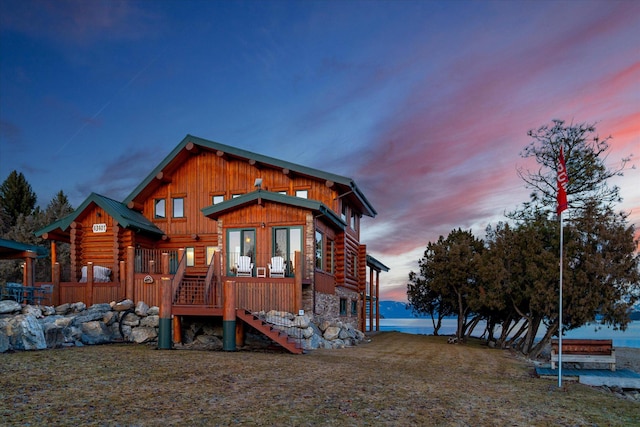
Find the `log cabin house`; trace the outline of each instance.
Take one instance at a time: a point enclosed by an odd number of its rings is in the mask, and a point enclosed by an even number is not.
[[[122,202],[93,193],[71,214],[35,233],[51,242],[54,301],[58,303],[83,301],[88,305],[125,299],[160,305],[160,285],[164,276],[171,279],[171,316],[221,316],[223,304],[222,284],[229,280],[235,281],[236,306],[248,312],[276,310],[297,314],[303,311],[318,320],[343,321],[364,332],[369,319],[369,329],[377,328],[379,273],[389,268],[368,254],[360,239],[362,216],[375,217],[376,211],[352,179],[188,135]],[[69,242],[71,248],[70,273],[61,272],[56,257],[56,242]]]

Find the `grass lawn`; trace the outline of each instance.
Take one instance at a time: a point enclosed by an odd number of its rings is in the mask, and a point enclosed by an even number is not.
[[[601,390],[571,382],[564,382],[562,390],[557,388],[557,381],[533,378],[533,367],[502,350],[494,350],[473,342],[466,345],[446,345],[446,338],[386,332],[374,335],[369,343],[343,350],[316,350],[304,355],[270,352],[235,352],[169,351],[143,345],[110,345],[5,354],[0,354],[0,425],[100,425],[153,426],[157,425],[346,426],[382,425],[405,426],[449,425],[454,426],[511,426],[640,425],[640,404],[622,399]]]

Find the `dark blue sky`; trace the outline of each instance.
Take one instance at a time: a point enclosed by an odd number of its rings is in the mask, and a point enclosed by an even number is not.
[[[596,123],[600,136],[613,135],[611,165],[631,153],[640,154],[640,2],[630,1],[186,1],[0,1],[0,180],[15,169],[25,174],[44,207],[62,189],[75,207],[93,191],[122,200],[187,133],[354,178],[379,212],[377,219],[365,221],[363,239],[371,253],[393,269],[383,277],[383,298],[405,299],[407,272],[414,270],[427,242],[460,226],[482,236],[486,225],[504,219],[503,214],[529,198],[515,170],[524,163],[519,154],[529,141],[526,132],[557,118],[576,123]],[[640,225],[640,174],[636,168],[617,181],[633,222]]]

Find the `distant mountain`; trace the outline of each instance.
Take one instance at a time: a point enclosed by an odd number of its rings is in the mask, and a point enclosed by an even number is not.
[[[408,306],[408,304],[396,301],[380,301],[380,314],[382,318],[409,318],[420,317],[414,315],[411,310]]]
[[[408,304],[396,301],[380,301],[380,314],[382,318],[412,318],[427,317],[425,316],[418,316],[414,315],[410,308],[408,308]],[[640,320],[640,302],[637,302],[634,306],[633,310],[631,313],[631,320]]]

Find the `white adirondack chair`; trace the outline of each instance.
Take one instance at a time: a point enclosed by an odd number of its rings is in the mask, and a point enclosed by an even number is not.
[[[251,258],[248,256],[239,256],[237,265],[237,269],[236,276],[241,277],[251,277],[253,270],[253,263],[251,263]]]
[[[268,264],[270,277],[284,278],[285,274],[284,258],[279,256],[271,257],[271,262],[272,263]]]

